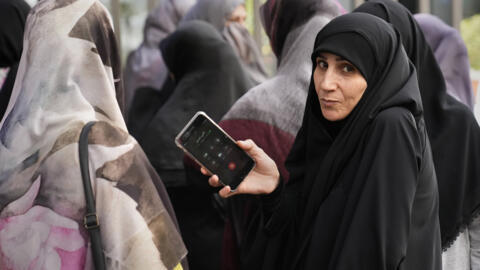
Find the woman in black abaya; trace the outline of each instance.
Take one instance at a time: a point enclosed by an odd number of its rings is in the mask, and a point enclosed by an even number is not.
[[[170,96],[163,106],[151,116],[135,115],[135,112],[141,112],[142,106],[132,107],[133,115],[129,120],[129,127],[139,142],[144,147],[148,157],[168,187],[177,186],[182,186],[186,183],[183,174],[183,152],[174,144],[174,138],[193,115],[200,110],[204,110],[214,121],[219,121],[235,101],[252,86],[230,46],[211,25],[202,21],[189,21],[181,24],[175,32],[162,41],[160,48],[164,59],[171,75],[171,85],[165,87],[172,88]]]
[[[198,111],[205,111],[214,121],[219,121],[235,101],[253,86],[250,82],[231,46],[225,41],[214,27],[204,21],[188,21],[180,24],[175,32],[162,41],[161,46],[162,55],[173,79],[172,91],[170,96],[163,106],[150,116],[143,111],[143,106],[139,103],[134,102],[129,119],[129,128],[137,127],[131,131],[144,149],[150,161],[166,185],[175,210],[184,241],[189,251],[188,258],[191,269],[218,269],[220,264],[221,246],[221,241],[223,233],[223,219],[214,206],[212,193],[205,182],[203,188],[195,185],[186,178],[183,161],[184,154],[175,144],[174,139],[191,117]]]
[[[0,0],[0,120],[2,119],[8,105],[14,84],[20,58],[22,53],[23,43],[23,35],[25,26],[25,22],[30,9],[29,5],[24,0]]]
[[[437,186],[430,148],[424,124],[421,100],[415,71],[402,47],[399,35],[390,25],[375,16],[357,13],[336,17],[317,34],[312,59],[312,76],[302,125],[286,163],[290,174],[290,181],[282,187],[277,168],[273,161],[251,141],[238,141],[239,145],[255,159],[256,167],[232,194],[228,186],[220,189],[220,196],[227,197],[237,194],[261,194],[262,207],[251,221],[241,256],[242,269],[383,269],[436,270],[441,268],[441,258]],[[218,178],[215,174],[208,180],[212,186],[219,186]]]
[[[409,57],[416,68],[418,76],[418,82],[423,103],[426,127],[432,147],[433,158],[438,182],[440,204],[439,213],[442,241],[444,269],[467,269],[480,267],[480,220],[478,216],[480,212],[480,166],[478,166],[480,159],[480,128],[469,108],[448,94],[444,78],[435,57],[414,17],[405,7],[392,1],[377,0],[363,4],[354,11],[362,12],[375,15],[392,24],[400,33],[404,47]]]

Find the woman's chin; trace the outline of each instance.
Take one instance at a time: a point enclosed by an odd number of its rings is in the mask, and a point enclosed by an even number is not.
[[[329,121],[338,121],[344,119],[346,116],[335,111],[330,110],[322,108],[322,114],[325,119]]]

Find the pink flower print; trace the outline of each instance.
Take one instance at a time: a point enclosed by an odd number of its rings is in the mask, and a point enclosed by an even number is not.
[[[13,270],[83,270],[86,256],[86,242],[80,233],[78,223],[68,218],[59,215],[50,209],[40,206],[34,206],[23,215],[0,219],[0,269]]]

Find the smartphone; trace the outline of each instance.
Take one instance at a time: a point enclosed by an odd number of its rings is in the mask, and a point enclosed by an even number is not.
[[[183,151],[200,165],[207,169],[210,173],[218,175],[220,182],[224,185],[229,185],[234,191],[237,187],[254,167],[256,162],[243,150],[239,147],[231,137],[202,111],[196,113],[176,137],[175,142]]]

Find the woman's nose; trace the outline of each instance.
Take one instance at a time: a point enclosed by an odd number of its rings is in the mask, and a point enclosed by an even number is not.
[[[321,85],[320,83],[321,88],[325,91],[332,91],[336,89],[337,87],[337,80],[336,76],[332,70],[328,69],[327,70],[323,75],[324,75],[321,81]]]

